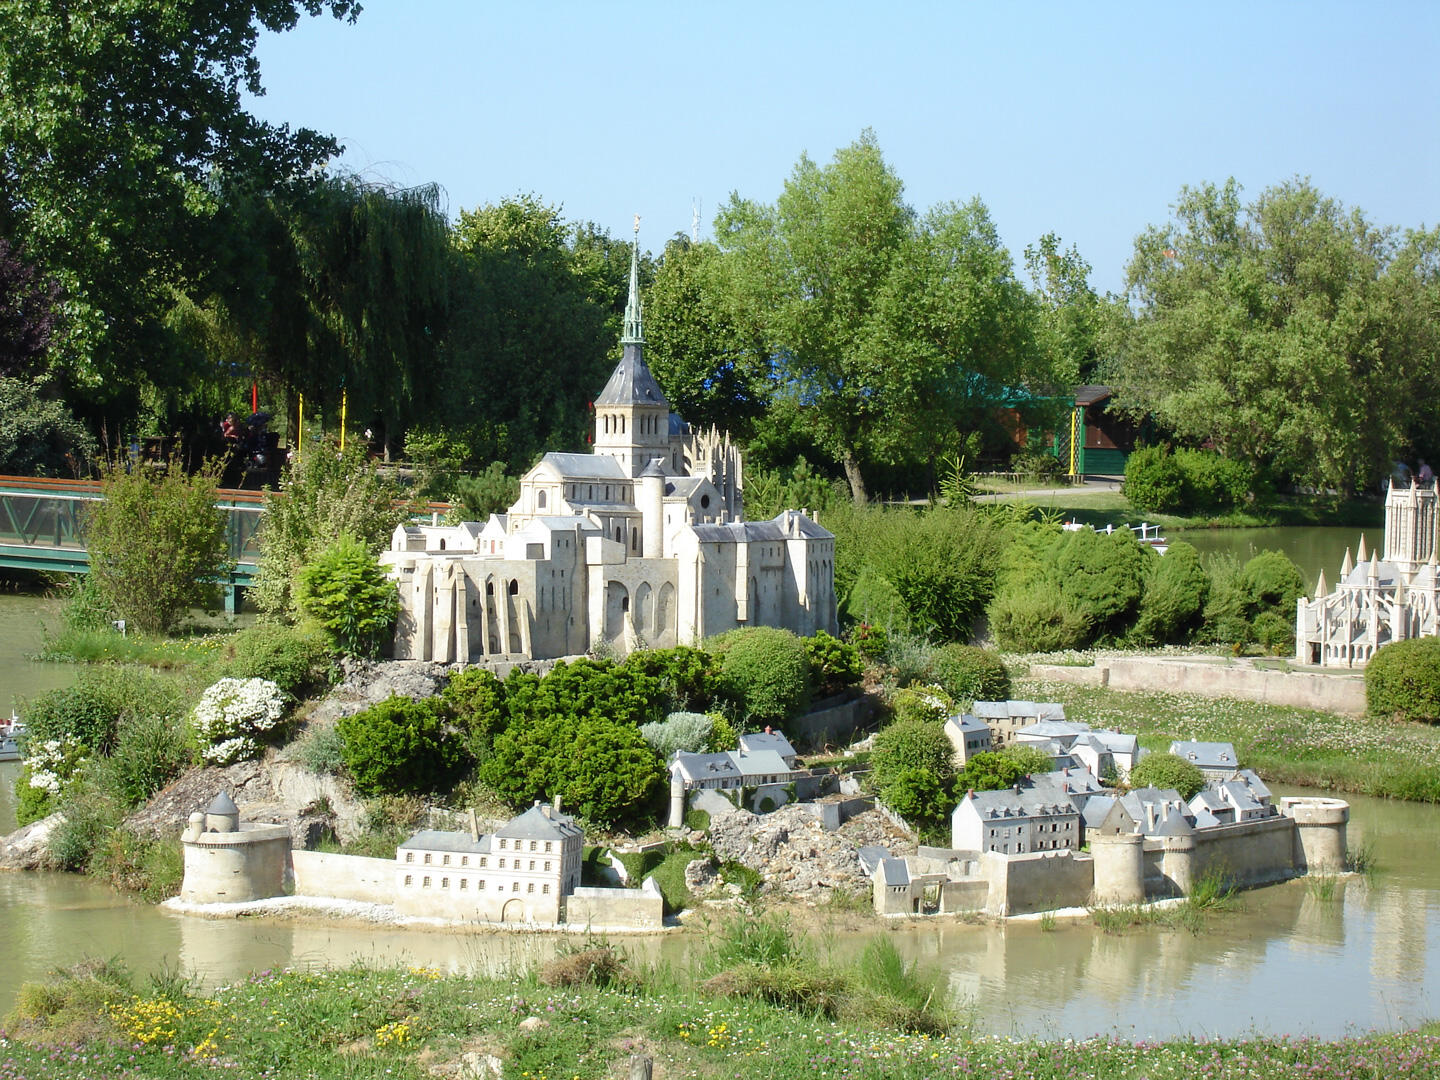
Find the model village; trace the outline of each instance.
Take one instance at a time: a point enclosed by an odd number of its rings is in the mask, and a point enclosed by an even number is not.
[[[848,739],[851,757],[867,750],[863,702],[825,706],[789,733],[771,729],[746,733],[726,752],[671,754],[667,828],[650,842],[705,841],[713,851],[685,867],[692,894],[733,904],[736,891],[716,879],[717,858],[751,862],[790,882],[789,894],[817,901],[831,888],[869,894],[877,917],[1022,916],[1053,910],[1138,905],[1185,896],[1209,874],[1243,887],[1346,869],[1348,805],[1334,798],[1277,798],[1227,743],[1175,742],[1168,751],[1199,768],[1205,782],[1197,794],[1128,784],[1144,752],[1133,733],[1103,730],[1049,702],[967,701],[944,720],[957,772],[979,753],[1029,745],[1049,764],[1001,790],[964,791],[952,809],[948,847],[924,846],[904,818],[863,792],[853,770],[806,766],[806,753]],[[802,508],[759,522],[745,519],[742,457],[726,434],[694,431],[674,414],[646,362],[633,266],[621,360],[596,400],[593,454],[548,453],[523,476],[515,505],[483,522],[401,526],[383,559],[401,595],[392,665],[483,665],[502,673],[518,663],[695,643],[740,626],[778,626],[804,636],[837,630],[832,534]],[[653,878],[633,879],[619,858],[599,858],[588,883],[581,883],[586,831],[556,798],[498,822],[450,812],[398,845],[391,859],[308,851],[284,821],[249,820],[226,790],[192,813],[183,834],[185,877],[175,908],[213,915],[247,913],[284,903],[332,912],[360,904],[410,923],[480,928],[652,932],[677,924]],[[1386,551],[1344,566],[1338,591],[1300,602],[1296,656],[1325,664],[1357,665],[1390,638],[1435,633],[1435,489],[1393,491],[1387,506]],[[846,825],[864,816],[883,825],[856,833]]]

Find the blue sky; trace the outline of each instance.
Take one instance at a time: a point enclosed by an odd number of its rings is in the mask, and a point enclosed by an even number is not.
[[[1166,219],[1181,185],[1237,177],[1249,195],[1297,174],[1379,223],[1407,227],[1440,224],[1440,3],[1015,3],[503,3],[459,0],[368,0],[355,25],[308,17],[291,33],[264,36],[258,52],[267,95],[249,104],[264,118],[328,131],[348,145],[340,166],[392,184],[439,183],[451,214],[526,191],[624,237],[639,212],[644,246],[657,252],[676,231],[690,232],[693,202],[702,204],[702,236],[729,193],[772,202],[803,151],[821,162],[871,127],[916,209],[979,195],[1019,266],[1024,246],[1050,230],[1079,247],[1100,290],[1119,289],[1136,233]]]

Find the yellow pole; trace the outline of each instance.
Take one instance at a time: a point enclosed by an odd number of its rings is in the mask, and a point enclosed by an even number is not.
[[[297,462],[301,459],[303,451],[303,393],[298,394],[297,432],[294,453]]]
[[[1069,472],[1072,476],[1076,474],[1077,456],[1077,433],[1079,429],[1079,419],[1080,411],[1078,407],[1072,410],[1070,440],[1070,451]]]
[[[339,450],[343,454],[345,446],[348,398],[348,391],[342,389],[342,399]]]

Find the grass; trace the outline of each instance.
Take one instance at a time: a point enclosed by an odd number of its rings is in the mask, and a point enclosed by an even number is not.
[[[1271,782],[1429,803],[1440,803],[1440,727],[1367,717],[1348,717],[1319,711],[1228,699],[1213,699],[1193,695],[1122,691],[1046,680],[1029,676],[1015,680],[1013,697],[1064,703],[1068,714],[1098,727],[1136,734],[1147,748],[1165,750],[1172,739],[1233,742],[1241,761]]]
[[[228,634],[200,634],[178,637],[159,637],[135,633],[121,634],[113,630],[83,630],[66,628],[47,638],[36,658],[43,661],[97,664],[106,663],[141,665],[161,669],[187,668],[211,663],[218,655]]]
[[[1124,495],[1116,491],[1091,488],[1076,488],[1056,495],[1029,495],[1022,488],[1015,491],[1017,499],[1031,503],[1042,510],[1059,514],[1065,519],[1103,527],[1107,525],[1137,524],[1142,520],[1168,530],[1187,528],[1232,528],[1325,525],[1377,528],[1383,525],[1383,503],[1373,499],[1344,499],[1334,496],[1278,496],[1242,509],[1222,514],[1162,514],[1136,510]]]
[[[1170,904],[1151,904],[1096,908],[1090,910],[1092,921],[1103,933],[1115,935],[1136,927],[1156,927],[1185,930],[1197,935],[1206,929],[1208,916],[1233,909],[1235,901],[1236,887],[1232,878],[1222,870],[1211,868],[1193,883],[1191,891],[1181,902]]]
[[[200,995],[177,980],[138,989],[110,965],[92,965],[25,988],[4,1032],[2,1075],[76,1080],[98,1076],[173,1078],[209,1075],[411,1080],[460,1073],[466,1055],[496,1056],[506,1077],[545,1080],[626,1076],[635,1053],[652,1058],[656,1076],[807,1078],[818,1075],[844,1080],[926,1080],[943,1077],[1011,1076],[1039,1080],[1098,1076],[1118,1080],[1279,1080],[1296,1076],[1317,1080],[1383,1076],[1388,1080],[1421,1080],[1440,1071],[1440,1034],[1434,1030],[1358,1035],[1332,1042],[1264,1036],[1216,1040],[1179,1038],[1156,1043],[1098,1039],[1060,1042],[904,1030],[901,1024],[786,1008],[752,997],[717,996],[661,978],[599,986],[585,977],[546,986],[533,974],[510,977],[455,976],[424,968],[350,968],[320,972],[264,972]],[[933,990],[896,956],[883,956],[883,942],[867,962],[866,993],[900,1013],[928,1005]]]

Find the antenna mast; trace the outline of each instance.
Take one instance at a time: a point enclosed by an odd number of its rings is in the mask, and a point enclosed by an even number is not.
[[[700,225],[702,210],[702,201],[697,197],[692,197],[692,243],[698,244],[699,240]]]

